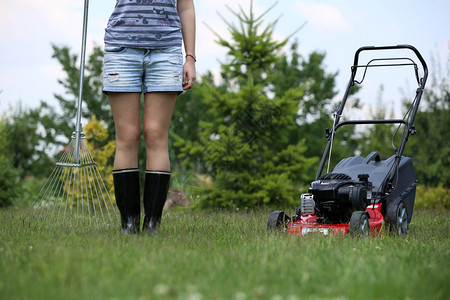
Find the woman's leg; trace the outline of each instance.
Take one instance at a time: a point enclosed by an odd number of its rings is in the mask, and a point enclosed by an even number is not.
[[[138,168],[138,153],[139,141],[141,136],[140,113],[140,93],[113,93],[109,92],[108,95],[114,120],[116,132],[116,150],[114,162],[114,170],[133,168]]]
[[[170,184],[170,164],[168,150],[168,135],[171,118],[177,95],[177,92],[158,92],[154,93],[146,93],[145,98],[144,123],[144,137],[146,145],[147,163],[146,169],[144,193],[144,207],[145,215],[143,223],[143,231],[153,235],[157,234],[161,221],[162,212]]]
[[[140,226],[140,192],[139,179],[138,158],[137,160],[139,142],[141,134],[139,106],[140,108],[140,93],[108,93],[115,124],[116,132],[116,151],[113,174],[116,203],[119,209],[121,216],[121,223],[122,233],[127,234],[135,234],[139,232]]]
[[[144,125],[144,136],[146,147],[146,170],[166,171],[170,171],[170,164],[168,150],[168,136],[169,128],[173,111],[178,93],[176,92],[154,92],[145,94]]]

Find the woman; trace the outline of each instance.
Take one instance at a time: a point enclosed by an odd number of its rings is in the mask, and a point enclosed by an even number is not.
[[[195,12],[193,0],[116,0],[116,5],[105,31],[105,44],[103,90],[108,96],[115,124],[116,134],[116,149],[113,175],[116,200],[121,216],[122,233],[127,234],[139,233],[140,224],[140,198],[138,156],[138,147],[141,134],[140,111],[140,97],[143,92],[145,104],[143,122],[143,129],[146,148],[146,165],[144,195],[143,199],[145,215],[143,223],[143,231],[152,234],[156,234],[161,220],[162,210],[166,199],[171,175],[168,148],[168,131],[177,96],[184,90],[191,88],[195,80]],[[183,65],[182,40],[185,48],[185,62]]]

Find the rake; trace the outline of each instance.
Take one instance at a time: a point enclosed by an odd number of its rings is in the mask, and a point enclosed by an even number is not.
[[[65,149],[59,161],[24,217],[22,224],[37,228],[52,227],[69,228],[80,226],[92,228],[108,227],[119,224],[119,217],[95,162],[87,145],[85,135],[82,131],[81,119],[82,97],[85,62],[87,28],[89,0],[85,0],[84,7],[79,88],[77,105],[76,126],[69,144]]]

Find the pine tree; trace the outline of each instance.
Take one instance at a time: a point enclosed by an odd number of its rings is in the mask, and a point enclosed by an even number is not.
[[[204,114],[209,117],[198,122],[200,128],[194,141],[185,142],[180,138],[176,142],[184,157],[189,155],[202,161],[199,171],[211,177],[214,183],[211,191],[204,196],[197,205],[201,207],[215,207],[238,208],[265,205],[291,205],[294,201],[299,183],[307,181],[313,165],[317,162],[317,158],[305,158],[306,145],[304,141],[291,139],[299,128],[297,121],[300,100],[304,94],[304,86],[294,86],[276,96],[267,85],[274,77],[274,68],[282,56],[282,50],[288,40],[276,41],[273,36],[273,31],[276,21],[262,28],[265,13],[255,18],[251,7],[248,15],[241,9],[239,13],[232,11],[239,21],[239,27],[227,22],[232,38],[229,42],[218,35],[218,43],[227,48],[230,61],[221,65],[222,71],[223,83],[217,86],[212,83],[201,85],[201,91],[205,108]]]

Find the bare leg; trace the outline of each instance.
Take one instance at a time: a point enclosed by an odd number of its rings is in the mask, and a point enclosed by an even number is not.
[[[170,171],[170,164],[168,150],[168,135],[170,123],[177,96],[177,92],[154,92],[145,94],[144,125],[144,136],[146,147],[146,170],[165,171]]]
[[[113,175],[114,181],[115,199],[121,215],[121,228],[123,234],[135,234],[139,232],[140,226],[140,195],[138,161],[138,147],[141,134],[140,117],[140,93],[108,93],[111,109],[113,114],[116,132],[116,150]]]
[[[173,110],[176,100],[177,92],[157,92],[155,93],[146,93],[145,98],[144,121],[144,137],[146,145],[146,170],[144,193],[143,201],[145,214],[143,224],[143,231],[149,234],[153,235],[157,234],[161,221],[163,207],[165,202],[170,184],[170,163],[168,151],[168,133]]]
[[[108,95],[114,120],[116,132],[116,150],[114,164],[114,169],[116,170],[134,168],[138,168],[138,150],[141,133],[140,120],[140,93],[110,93]]]

